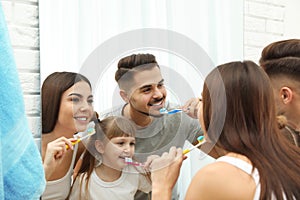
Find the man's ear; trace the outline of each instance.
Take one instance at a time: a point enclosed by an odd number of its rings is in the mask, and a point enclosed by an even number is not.
[[[103,142],[99,140],[96,140],[95,143],[95,147],[98,152],[102,154],[104,153],[104,149],[105,149]]]
[[[120,90],[120,95],[123,100],[127,103],[129,102],[129,100],[127,92],[123,90]]]
[[[281,99],[284,104],[287,104],[291,102],[293,98],[293,91],[288,87],[282,87],[280,90]]]

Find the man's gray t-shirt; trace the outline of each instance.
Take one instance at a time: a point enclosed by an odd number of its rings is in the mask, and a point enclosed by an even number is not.
[[[136,139],[135,152],[135,159],[140,162],[145,162],[148,156],[153,155],[162,155],[162,153],[167,152],[173,146],[179,147],[183,147],[185,140],[187,140],[192,143],[197,142],[197,137],[203,134],[198,121],[199,120],[189,117],[186,113],[180,112],[179,113],[167,115],[163,115],[162,117],[156,117],[149,126],[143,127],[137,129],[135,139]],[[125,105],[121,105],[105,113],[101,113],[101,120],[106,117],[111,116],[122,116]],[[138,192],[135,197],[135,200],[140,200],[149,199],[148,195],[142,192]],[[176,185],[173,189],[172,200],[178,200]],[[166,104],[166,109],[169,110],[179,107],[171,106],[170,104]]]
[[[138,161],[142,162],[146,161],[147,157],[150,155],[160,155],[165,152],[168,152],[171,146],[182,147],[186,139],[192,143],[197,141],[198,136],[203,135],[198,120],[190,117],[185,113],[181,112],[181,113],[172,114],[154,118],[151,124],[146,127],[140,128],[137,129],[136,134],[135,157]],[[118,107],[107,113],[102,113],[102,118],[112,115],[117,116],[121,116],[124,105]],[[166,107],[168,110],[173,108],[169,105]]]

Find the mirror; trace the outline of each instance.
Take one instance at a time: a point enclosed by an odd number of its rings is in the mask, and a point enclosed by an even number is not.
[[[189,98],[200,96],[205,75],[216,65],[230,61],[243,59],[243,1],[227,0],[220,1],[216,0],[193,0],[188,2],[182,1],[163,1],[159,0],[143,1],[138,0],[122,1],[112,0],[108,1],[102,0],[79,1],[67,0],[39,1],[40,17],[40,59],[41,83],[51,73],[57,71],[68,71],[79,72],[87,76],[92,83],[96,112],[101,113],[124,102],[119,97],[117,84],[114,80],[114,74],[117,68],[117,64],[120,58],[135,53],[151,53],[155,55],[159,65],[163,66],[162,72],[171,101],[182,104]]]

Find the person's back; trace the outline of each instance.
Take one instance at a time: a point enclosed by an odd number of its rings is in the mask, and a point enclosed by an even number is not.
[[[276,105],[277,107],[277,115],[286,117],[286,124],[281,123],[282,121],[282,117],[279,118],[281,124],[282,132],[291,142],[297,146],[300,146],[300,133],[299,135],[300,127],[300,39],[291,39],[275,42],[270,44],[263,49],[260,60],[260,64],[270,78],[273,87]]]

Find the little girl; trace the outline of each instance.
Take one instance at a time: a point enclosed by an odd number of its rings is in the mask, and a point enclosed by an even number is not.
[[[73,185],[69,199],[74,200],[98,199],[119,200],[133,200],[138,189],[148,194],[151,190],[151,181],[147,175],[141,173],[142,168],[131,165],[127,165],[125,162],[125,158],[133,158],[135,147],[135,128],[131,121],[123,117],[110,116],[101,121],[98,120],[95,124],[96,134],[92,135],[87,143],[87,150],[84,154],[82,164]]]

